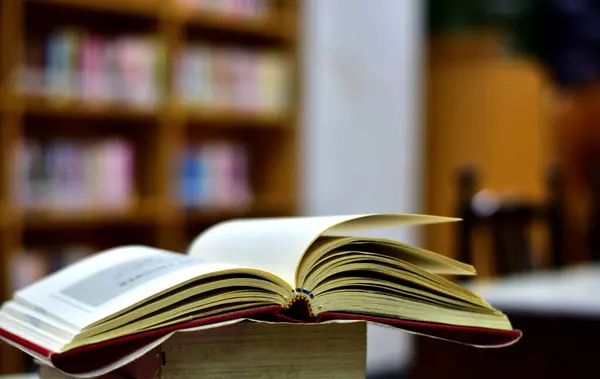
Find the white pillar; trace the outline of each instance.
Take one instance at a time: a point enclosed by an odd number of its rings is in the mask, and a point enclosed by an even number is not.
[[[421,115],[423,51],[424,41],[424,2],[419,0],[309,0],[305,2],[304,44],[305,112],[301,152],[303,188],[301,202],[304,213],[309,215],[375,212],[421,212],[423,144]],[[405,365],[411,357],[407,334],[372,327],[369,331],[368,370]],[[383,235],[412,243],[419,243],[419,237],[416,230],[393,230]]]

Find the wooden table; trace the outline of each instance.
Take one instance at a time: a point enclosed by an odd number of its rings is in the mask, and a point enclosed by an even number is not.
[[[545,272],[508,278],[493,282],[477,284],[470,286],[493,305],[508,314],[514,327],[524,331],[524,336],[515,346],[499,349],[478,349],[420,337],[416,338],[416,353],[411,378],[483,378],[487,379],[504,378],[559,378],[563,379],[596,377],[600,356],[600,266],[590,265],[553,272]]]

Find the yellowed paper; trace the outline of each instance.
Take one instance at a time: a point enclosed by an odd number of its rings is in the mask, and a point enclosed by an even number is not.
[[[229,263],[244,267],[257,269],[273,273],[286,281],[295,289],[295,270],[303,255],[318,237],[324,235],[342,235],[363,230],[391,227],[409,226],[451,222],[459,220],[454,218],[423,215],[401,214],[364,214],[362,215],[301,217],[249,219],[233,220],[218,224],[209,229],[194,240],[187,253],[191,256],[209,262]]]

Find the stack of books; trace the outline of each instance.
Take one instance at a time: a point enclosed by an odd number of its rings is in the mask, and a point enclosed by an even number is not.
[[[76,28],[64,27],[55,30],[46,38],[29,37],[26,41],[21,72],[21,90],[25,95],[40,96],[57,101],[76,101],[91,105],[124,105],[137,108],[155,108],[163,95],[164,61],[163,50],[154,38],[134,35],[110,38],[83,31]]]
[[[200,44],[187,46],[179,52],[175,74],[176,92],[182,104],[190,108],[198,108],[214,110],[230,110],[271,115],[281,115],[287,110],[290,96],[289,69],[284,55],[280,53],[229,48],[218,48]]]
[[[16,160],[18,167],[14,191],[20,205],[27,210],[45,210],[78,211],[85,209],[107,209],[116,210],[126,208],[132,204],[134,199],[134,151],[129,142],[118,138],[89,142],[56,139],[48,141],[27,140],[17,147]]]
[[[182,157],[180,186],[179,197],[182,205],[188,208],[206,209],[211,207],[220,209],[229,208],[238,210],[250,204],[251,196],[248,180],[248,154],[243,145],[229,142],[210,142],[202,144],[188,146]]]

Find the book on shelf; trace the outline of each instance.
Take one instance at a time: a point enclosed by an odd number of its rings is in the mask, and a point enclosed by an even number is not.
[[[125,35],[117,37],[107,37],[72,27],[64,27],[55,30],[48,37],[28,36],[24,45],[20,75],[20,92],[26,96],[45,98],[53,104],[81,103],[96,108],[107,106],[120,106],[137,109],[157,109],[164,95],[165,50],[155,38],[142,35]],[[290,68],[284,52],[268,49],[252,49],[227,46],[215,46],[205,43],[193,43],[178,50],[172,76],[178,101],[187,108],[215,111],[236,111],[281,116],[288,110],[291,93]]]
[[[137,108],[151,109],[157,106],[162,97],[163,90],[164,50],[154,37],[141,35],[126,35],[118,37],[105,37],[73,27],[64,27],[54,30],[48,37],[27,36],[24,47],[21,70],[20,89],[23,94],[30,96],[40,96],[48,99],[55,103],[81,102],[91,106],[122,105]]]
[[[18,146],[15,153],[17,165],[14,193],[21,206],[28,210],[47,210],[78,211],[84,209],[102,209],[114,211],[121,209],[126,209],[134,203],[135,196],[134,181],[134,150],[129,142],[120,138],[108,138],[98,141],[83,141],[55,138],[50,140],[39,140],[28,139]]]
[[[316,323],[365,321],[397,327],[411,332],[476,346],[506,346],[518,340],[522,332],[513,329],[507,316],[474,293],[446,279],[445,275],[476,275],[475,269],[471,266],[418,247],[387,239],[360,237],[360,231],[375,228],[451,222],[457,219],[423,215],[373,214],[369,215],[302,217],[231,220],[213,226],[194,239],[186,255],[143,246],[121,246],[99,253],[57,272],[17,292],[0,309],[0,336],[7,342],[33,356],[44,364],[56,367],[67,373],[91,373],[98,375],[111,371],[145,354],[179,331],[194,328],[213,328],[249,319],[258,322]]]
[[[174,80],[177,97],[184,107],[217,111],[238,111],[273,116],[283,116],[288,108],[291,89],[289,69],[285,54],[274,51],[264,50],[253,51],[240,48],[210,46],[205,44],[193,44],[181,49],[178,53]]]
[[[248,155],[246,150],[240,143],[224,142],[209,142],[197,145],[189,145],[182,154],[181,170],[179,187],[181,192],[179,198],[182,205],[187,208],[195,208],[199,209],[215,207],[221,209],[227,208],[240,209],[250,205],[251,199],[248,177]]]

